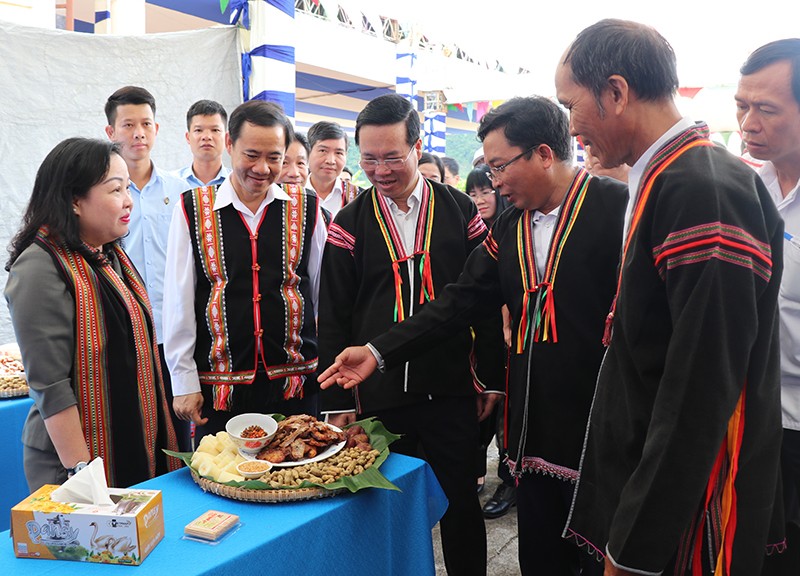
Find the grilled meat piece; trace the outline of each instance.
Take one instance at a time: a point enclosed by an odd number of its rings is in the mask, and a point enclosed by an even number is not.
[[[271,440],[259,453],[257,458],[275,463],[301,460],[305,458],[312,458],[332,445],[345,440],[345,434],[335,430],[326,424],[308,415],[298,415],[289,417],[278,423],[278,430]]]

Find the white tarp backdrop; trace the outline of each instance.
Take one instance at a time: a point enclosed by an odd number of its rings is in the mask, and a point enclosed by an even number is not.
[[[196,31],[138,36],[104,36],[25,27],[0,22],[0,264],[0,288],[5,286],[7,275],[4,269],[8,254],[6,249],[18,227],[31,190],[37,168],[48,152],[60,141],[73,135],[106,139],[104,105],[107,97],[120,87],[131,84],[145,87],[154,95],[157,105],[156,120],[160,127],[153,155],[154,163],[169,171],[189,164],[191,154],[184,138],[186,110],[194,101],[206,98],[220,102],[229,112],[241,102],[241,79],[237,32],[234,27],[220,27]],[[5,303],[0,306],[0,343],[15,340]]]

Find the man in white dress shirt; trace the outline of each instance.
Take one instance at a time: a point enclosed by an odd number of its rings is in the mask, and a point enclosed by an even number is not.
[[[488,232],[474,204],[466,195],[444,185],[422,178],[417,167],[422,145],[418,112],[400,95],[390,94],[371,100],[356,120],[356,141],[361,153],[360,165],[373,185],[341,210],[330,225],[321,281],[319,327],[320,358],[327,366],[344,347],[365,342],[425,308],[447,284],[456,280],[468,255],[482,242]],[[478,443],[478,418],[489,416],[502,391],[504,355],[499,304],[493,314],[487,313],[482,320],[488,325],[475,327],[475,348],[469,328],[456,329],[416,360],[389,368],[354,394],[350,391],[329,389],[320,395],[321,406],[333,425],[342,426],[362,417],[376,416],[391,431],[403,436],[391,445],[394,453],[424,457],[430,464],[450,503],[440,527],[446,568],[450,575],[485,575],[487,554],[484,521],[475,487],[475,454]],[[469,359],[474,350],[475,372]]]
[[[757,170],[768,189],[784,222],[784,269],[779,296],[781,364],[781,393],[783,436],[781,459],[787,529],[787,550],[785,554],[772,556],[767,562],[785,565],[782,574],[800,574],[800,515],[797,508],[800,495],[800,353],[800,226],[800,128],[800,38],[775,41],[760,47],[750,55],[740,70],[742,75],[736,95],[737,115],[747,152],[754,158],[765,162]]]
[[[310,148],[309,161],[310,176],[306,187],[313,189],[321,201],[322,206],[330,213],[331,219],[335,217],[339,210],[352,200],[360,191],[356,185],[341,178],[341,174],[345,166],[349,142],[346,134],[340,125],[327,121],[321,121],[311,126],[307,135]]]

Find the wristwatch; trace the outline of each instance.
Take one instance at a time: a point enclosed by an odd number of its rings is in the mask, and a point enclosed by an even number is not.
[[[68,479],[73,476],[81,470],[88,466],[88,463],[84,461],[79,461],[74,467],[66,469]]]

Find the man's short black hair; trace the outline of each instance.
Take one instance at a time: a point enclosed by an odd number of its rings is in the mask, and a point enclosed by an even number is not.
[[[356,121],[355,136],[356,145],[359,145],[359,134],[362,127],[368,125],[384,126],[404,122],[406,126],[406,141],[412,147],[420,138],[421,125],[418,113],[407,99],[397,94],[386,94],[371,100],[359,114]]]
[[[540,144],[547,144],[559,160],[568,162],[572,157],[572,149],[568,118],[564,110],[554,102],[547,98],[539,96],[515,97],[488,112],[481,120],[478,132],[479,139],[483,141],[489,133],[495,130],[502,129],[505,137],[511,145],[526,150]]]
[[[156,105],[154,97],[149,91],[144,88],[136,86],[126,86],[119,89],[109,96],[105,105],[105,113],[109,125],[114,127],[118,106],[123,105],[137,105],[146,104],[150,106],[154,117],[156,113]]]
[[[294,136],[294,140],[300,143],[304,147],[307,156],[310,155],[311,147],[309,144],[308,138],[303,134],[295,131]]]
[[[191,129],[191,121],[196,116],[211,116],[219,114],[225,126],[228,118],[225,108],[218,102],[211,100],[203,99],[205,100],[200,100],[191,105],[187,112],[186,118],[187,126],[187,130]]]
[[[458,163],[453,157],[445,156],[440,158],[444,165],[451,174],[455,176],[459,174],[460,168]]]
[[[790,38],[771,42],[755,50],[747,59],[740,69],[740,73],[744,76],[753,74],[774,63],[785,60],[790,62],[792,71],[791,85],[794,98],[800,105],[800,38]]]
[[[291,122],[278,104],[262,100],[251,100],[240,105],[231,113],[228,130],[231,142],[235,143],[240,135],[243,124],[247,122],[256,126],[269,127],[279,126],[283,128],[285,139],[285,148],[287,148],[294,138],[294,131]]]

